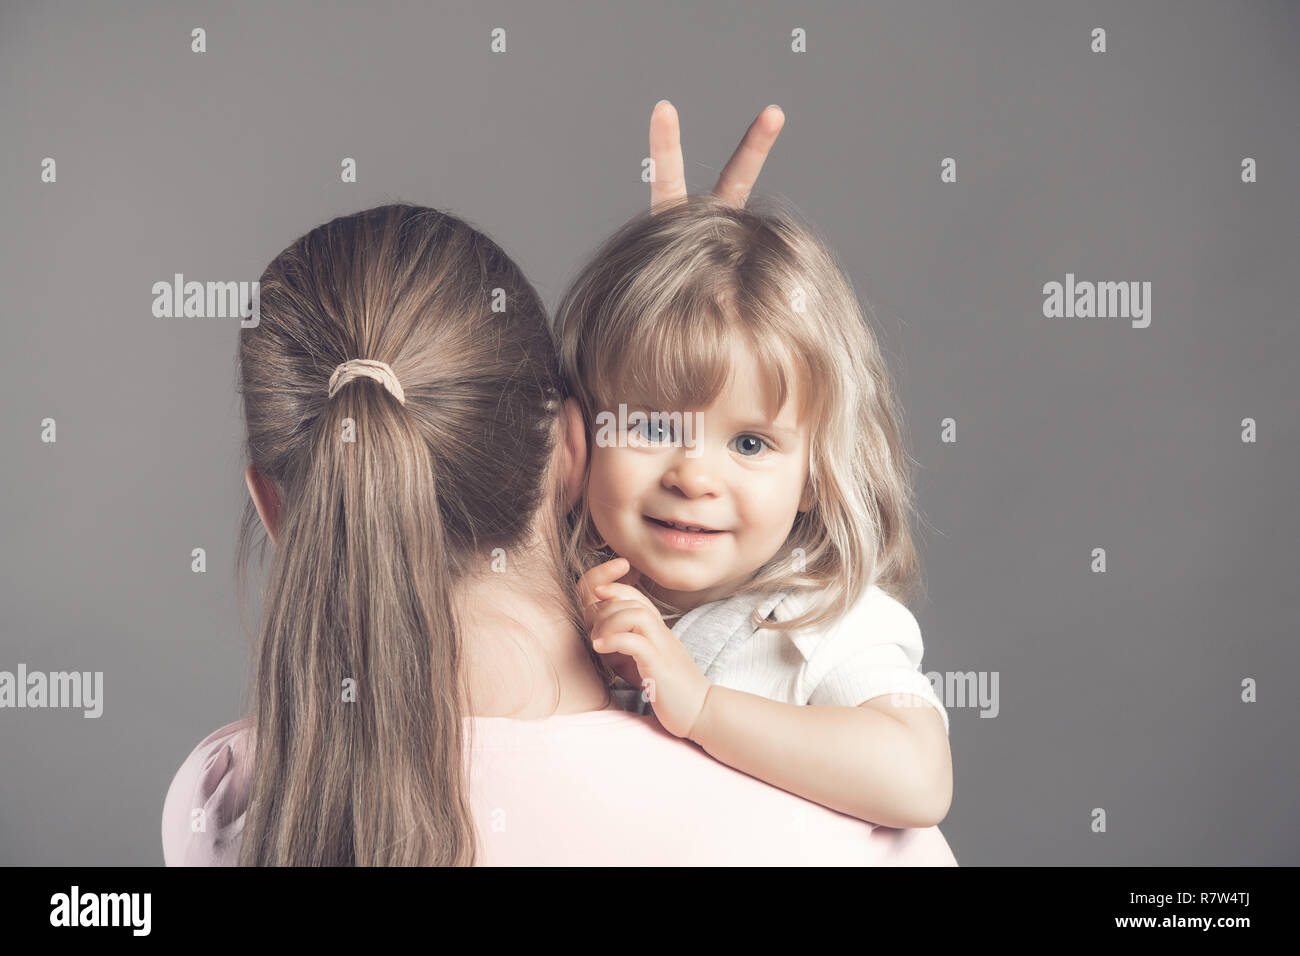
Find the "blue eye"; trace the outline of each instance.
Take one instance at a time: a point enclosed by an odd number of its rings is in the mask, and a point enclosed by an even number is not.
[[[656,421],[652,418],[646,418],[637,421],[633,428],[650,443],[671,443],[673,439],[669,421]]]
[[[768,447],[767,442],[759,436],[751,435],[743,435],[736,438],[737,449],[741,454],[747,457],[755,457]]]

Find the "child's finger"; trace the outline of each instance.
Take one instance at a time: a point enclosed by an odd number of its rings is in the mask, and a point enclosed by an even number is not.
[[[638,674],[652,648],[650,641],[639,633],[623,631],[605,636],[592,643],[593,647],[602,654],[618,652],[632,658],[638,666]]]
[[[651,635],[651,624],[647,616],[646,608],[638,602],[616,601],[602,603],[590,634],[593,644],[597,639],[623,631],[642,633],[648,639]]]
[[[580,586],[594,587],[603,584],[612,583],[630,572],[630,564],[625,558],[619,557],[595,566],[584,573],[579,580]]]
[[[593,590],[595,597],[600,600],[607,600],[618,599],[636,601],[653,610],[657,610],[647,596],[635,587],[617,583],[596,586]]]
[[[630,569],[630,563],[625,557],[616,557],[597,566],[589,571],[588,574],[595,572],[601,583],[616,580]]]
[[[594,593],[594,588],[613,581],[630,569],[630,565],[626,559],[619,557],[591,568],[580,577],[576,588],[579,605],[582,609],[587,626],[591,626],[591,616],[594,611],[594,605],[600,600]]]

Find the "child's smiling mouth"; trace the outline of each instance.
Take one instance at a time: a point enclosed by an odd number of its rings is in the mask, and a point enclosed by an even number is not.
[[[661,541],[671,546],[688,549],[697,548],[708,544],[729,532],[697,525],[690,525],[644,515],[643,519]]]

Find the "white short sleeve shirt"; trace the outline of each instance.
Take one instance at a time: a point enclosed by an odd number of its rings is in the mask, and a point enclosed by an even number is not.
[[[758,608],[761,616],[787,621],[801,614],[812,603],[809,593],[785,591],[766,595],[747,594],[700,606],[683,615],[672,629],[712,683],[788,703],[819,706],[855,706],[882,695],[909,694],[923,699],[938,711],[948,732],[949,718],[930,681],[920,669],[924,648],[919,626],[908,608],[876,585],[871,587],[849,612],[832,625],[786,633],[752,627],[751,612]]]

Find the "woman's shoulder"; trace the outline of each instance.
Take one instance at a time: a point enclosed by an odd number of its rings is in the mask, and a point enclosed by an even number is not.
[[[165,864],[169,866],[196,866],[235,865],[248,796],[249,764],[253,755],[252,721],[245,718],[228,724],[210,733],[190,752],[174,775],[164,801],[161,831]]]
[[[502,757],[481,763],[475,795],[486,865],[847,865],[955,865],[951,851],[939,830],[916,834],[879,827],[807,800],[716,760],[698,745],[669,733],[653,716],[614,710],[554,717],[543,721],[496,721],[504,737],[495,744]]]

